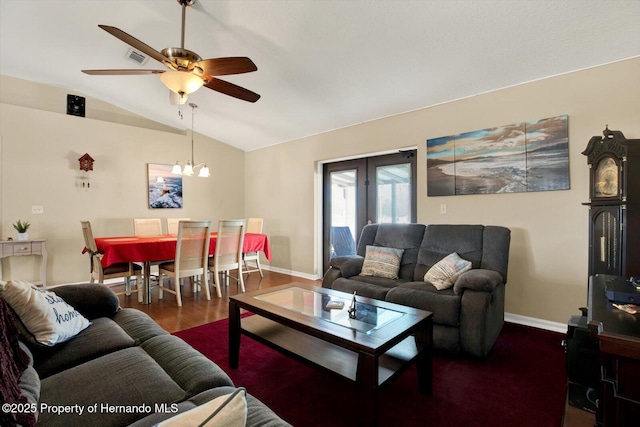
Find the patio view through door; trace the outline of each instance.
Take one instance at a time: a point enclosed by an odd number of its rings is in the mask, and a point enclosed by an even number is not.
[[[416,150],[408,150],[392,154],[328,163],[323,166],[323,272],[328,269],[330,258],[355,254],[357,241],[363,227],[369,223],[411,223],[416,221]]]

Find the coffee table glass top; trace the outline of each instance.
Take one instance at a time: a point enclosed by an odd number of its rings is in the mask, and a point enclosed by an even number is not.
[[[405,313],[356,301],[356,311],[355,318],[350,318],[348,310],[352,302],[352,298],[342,298],[297,287],[289,288],[260,295],[255,298],[296,312],[321,319],[365,333],[369,334],[392,321],[405,315]],[[340,309],[327,309],[328,301],[342,301],[345,305]]]

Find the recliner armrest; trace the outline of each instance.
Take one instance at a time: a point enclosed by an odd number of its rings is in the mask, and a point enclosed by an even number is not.
[[[472,269],[465,272],[459,276],[454,284],[453,290],[456,295],[460,294],[466,289],[477,291],[492,292],[498,285],[504,281],[502,275],[496,271],[484,269]]]
[[[331,288],[334,281],[340,277],[349,277],[358,275],[362,269],[362,266],[364,262],[364,258],[357,255],[352,255],[350,256],[338,257],[330,259],[330,267],[325,273],[322,286],[326,288]]]
[[[356,255],[347,256],[334,258],[330,260],[330,265],[332,268],[336,268],[340,270],[343,277],[349,277],[359,275],[362,269],[364,261],[364,257]]]
[[[66,302],[77,310],[85,317],[90,320],[102,317],[107,317],[111,318],[120,308],[119,300],[112,290],[105,285],[93,283],[87,283],[83,284],[65,285],[48,288],[54,292]]]

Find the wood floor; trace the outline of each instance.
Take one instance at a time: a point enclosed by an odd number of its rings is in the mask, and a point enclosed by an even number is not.
[[[218,320],[228,317],[228,296],[237,294],[239,290],[235,281],[231,280],[229,286],[222,289],[222,298],[215,297],[215,288],[211,287],[211,300],[207,301],[203,292],[199,292],[194,295],[192,291],[190,281],[186,279],[182,288],[182,307],[177,306],[175,295],[164,292],[163,300],[159,300],[157,288],[153,287],[151,293],[151,304],[142,304],[137,302],[137,296],[135,292],[130,296],[123,295],[119,296],[121,306],[135,308],[145,312],[167,331],[171,333]],[[254,272],[249,275],[244,274],[245,288],[247,292],[281,285],[293,282],[299,282],[313,284],[321,287],[321,280],[314,281],[293,276],[268,271],[264,271],[264,278],[260,277],[259,273]],[[114,290],[122,290],[122,288],[114,288]]]

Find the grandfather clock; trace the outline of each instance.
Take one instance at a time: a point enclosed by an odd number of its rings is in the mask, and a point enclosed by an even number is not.
[[[589,206],[589,275],[602,274],[609,274],[626,277],[640,276],[640,139],[626,139],[622,132],[609,130],[607,126],[603,132],[603,137],[595,136],[591,138],[583,154],[587,157],[590,170],[590,182],[589,186],[590,202],[583,204]]]

